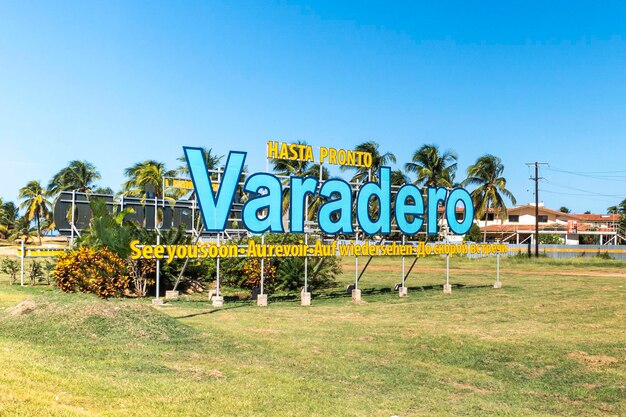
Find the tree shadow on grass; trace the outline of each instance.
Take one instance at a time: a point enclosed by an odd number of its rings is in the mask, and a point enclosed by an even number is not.
[[[183,319],[212,314],[219,312],[235,309],[246,307],[246,304],[239,303],[241,304],[237,305],[236,305],[224,307],[214,308],[210,310],[201,312],[188,314],[187,315],[172,317],[175,319]]]

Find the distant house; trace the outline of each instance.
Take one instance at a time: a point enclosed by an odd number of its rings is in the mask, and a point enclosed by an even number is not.
[[[576,245],[582,243],[607,244],[617,244],[626,239],[625,233],[619,229],[619,222],[620,216],[616,214],[579,214],[565,213],[545,207],[541,202],[538,208],[539,234],[554,234],[559,236],[564,244]],[[493,210],[486,213],[486,226],[485,217],[474,220],[482,232],[487,231],[487,241],[496,241],[512,243],[521,243],[534,242],[535,222],[535,204],[526,204],[507,209],[507,217],[501,219]]]

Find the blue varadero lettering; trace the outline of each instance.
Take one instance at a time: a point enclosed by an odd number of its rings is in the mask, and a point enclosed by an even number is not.
[[[352,191],[348,183],[342,180],[336,179],[332,179],[325,182],[320,189],[320,196],[325,197],[327,200],[320,208],[318,212],[318,223],[322,231],[328,234],[353,234],[352,217]],[[336,217],[335,221],[332,217]]]
[[[462,188],[457,188],[451,191],[446,202],[446,220],[451,230],[455,234],[464,234],[468,233],[473,222],[474,212],[473,202],[470,193],[466,190]],[[456,216],[456,208],[459,201],[464,207],[464,217],[460,223]]]
[[[327,180],[320,185],[317,179],[312,177],[290,177],[288,194],[283,191],[283,184],[276,176],[266,173],[257,173],[249,176],[243,186],[243,191],[249,195],[241,214],[244,227],[252,233],[286,233],[283,223],[283,199],[287,197],[289,204],[289,233],[303,233],[306,214],[306,199],[322,198],[322,202],[317,213],[317,219],[320,230],[327,235],[350,235],[355,233],[355,222],[366,235],[389,234],[392,228],[392,212],[399,230],[405,235],[414,235],[420,231],[427,218],[426,232],[430,235],[437,234],[439,229],[439,205],[445,206],[445,219],[452,233],[463,234],[468,232],[473,222],[474,210],[471,196],[465,189],[459,188],[449,191],[443,187],[428,187],[426,191],[427,203],[426,208],[422,190],[411,184],[405,184],[397,191],[392,208],[391,173],[390,167],[380,167],[378,181],[366,183],[361,186],[356,197],[356,207],[353,206],[354,191],[348,183],[340,179]],[[229,153],[224,172],[215,193],[201,148],[183,147],[199,204],[205,229],[210,232],[221,232],[225,230],[246,158],[246,153],[233,151]],[[456,208],[463,205],[463,218],[457,218]],[[372,206],[377,209],[372,216]]]
[[[407,235],[413,235],[419,232],[423,224],[424,202],[421,192],[414,184],[406,184],[398,190],[395,201],[395,214],[397,223],[400,230]],[[410,220],[408,216],[413,216]]]
[[[447,193],[447,189],[443,187],[429,187],[427,191],[428,195],[428,212],[427,231],[428,235],[436,235],[438,231],[438,207],[440,202],[444,204],[446,199]]]
[[[379,183],[370,182],[363,185],[359,191],[357,199],[357,219],[361,227],[366,234],[373,235],[380,233],[388,235],[391,231],[391,221],[390,216],[391,208],[390,204],[391,196],[390,171],[392,170],[388,167],[381,167],[379,171]],[[377,219],[371,219],[370,214],[370,202],[373,196],[378,202],[378,212]]]
[[[282,218],[282,186],[279,179],[270,174],[264,173],[257,173],[249,176],[244,185],[244,191],[255,195],[247,200],[242,210],[242,218],[244,225],[250,232],[259,234],[268,231],[275,233],[283,233]]]
[[[290,188],[292,192],[290,204],[290,229],[292,233],[304,233],[305,209],[305,202],[307,194],[314,198],[319,181],[315,178],[309,177],[305,178],[297,177],[290,177]]]
[[[206,231],[220,232],[225,229],[234,196],[243,168],[247,153],[243,152],[230,151],[223,175],[216,195],[214,195],[210,177],[202,148],[183,147],[184,151],[196,193]]]

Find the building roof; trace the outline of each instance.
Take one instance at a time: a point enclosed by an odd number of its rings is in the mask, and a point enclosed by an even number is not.
[[[605,221],[613,222],[617,222],[621,219],[619,214],[575,214],[575,216],[584,221],[607,222]]]
[[[569,213],[565,213],[558,210],[554,210],[543,206],[540,203],[538,210],[540,214],[554,214],[561,217],[568,218],[572,220],[579,220],[578,215]],[[510,213],[515,213],[515,212],[530,208],[534,211],[536,205],[532,204],[527,204],[513,207],[507,210],[509,214]]]
[[[619,214],[584,214],[566,213],[545,207],[540,203],[538,210],[540,214],[554,214],[562,218],[570,220],[576,220],[584,222],[617,222],[621,219]],[[514,213],[531,208],[534,212],[535,204],[526,204],[513,207],[507,209],[507,214],[516,214]],[[494,208],[489,208],[490,213],[494,212]]]
[[[534,232],[535,228],[535,224],[495,224],[483,226],[479,223],[478,224],[482,232],[483,231],[492,232],[496,233],[500,232],[504,233],[508,232],[512,233],[519,232]],[[605,227],[596,227],[590,224],[579,223],[577,227],[578,232],[590,231],[603,232],[615,232],[615,228]],[[567,231],[567,226],[562,224],[552,223],[548,223],[544,224],[539,224],[539,231]]]

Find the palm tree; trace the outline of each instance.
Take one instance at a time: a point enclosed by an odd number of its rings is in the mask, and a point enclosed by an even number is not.
[[[417,178],[415,184],[432,187],[453,187],[454,183],[455,172],[457,168],[457,156],[455,152],[448,150],[440,154],[437,144],[425,144],[414,152],[411,161],[405,164],[405,170],[409,173],[417,174]]]
[[[370,167],[357,167],[356,172],[352,179],[352,182],[365,182],[369,180],[374,181],[378,180],[379,167],[387,166],[391,163],[396,163],[396,157],[393,153],[389,152],[382,153],[378,143],[374,141],[367,141],[356,146],[355,151],[365,152],[371,154],[372,158],[372,163]],[[342,166],[340,170],[344,171],[348,169],[355,169],[352,167]]]
[[[24,187],[19,190],[19,197],[22,202],[20,205],[20,209],[26,209],[26,216],[29,221],[35,220],[37,225],[37,230],[39,237],[39,242],[41,245],[41,219],[46,217],[50,211],[51,203],[46,199],[47,195],[46,190],[39,181],[32,180]]]
[[[8,228],[4,223],[5,211],[4,204],[2,200],[2,198],[0,198],[0,237],[5,238],[8,232]]]
[[[95,187],[94,182],[100,179],[101,175],[97,170],[94,165],[87,161],[74,160],[70,162],[68,166],[57,172],[48,184],[48,194],[55,195],[62,191],[71,190],[82,192],[90,192]]]
[[[30,237],[38,235],[38,232],[32,227],[31,220],[29,220],[27,214],[17,219],[14,227],[8,237],[9,240],[14,240],[19,238],[23,239],[25,244],[29,242]]]
[[[506,205],[503,197],[508,198],[514,206],[516,203],[516,199],[506,187],[506,180],[503,176],[504,168],[500,158],[490,154],[486,154],[477,159],[476,164],[469,166],[467,170],[468,178],[462,182],[464,186],[469,184],[478,186],[471,194],[478,217],[485,216],[484,242],[486,237],[487,214],[491,208],[494,210],[497,217],[503,218],[507,213]]]
[[[212,153],[212,148],[202,148],[206,164],[208,170],[212,170],[217,169],[220,163],[224,156],[218,156]],[[176,169],[176,173],[187,177],[190,175],[187,163],[186,157],[184,155],[176,159],[183,163]]]
[[[394,186],[402,186],[410,182],[409,179],[401,169],[396,169],[391,172],[391,185]]]
[[[6,202],[0,206],[0,225],[5,226],[7,231],[13,229],[17,220],[19,216],[19,211],[15,203],[11,202]]]
[[[100,186],[92,190],[92,193],[95,194],[111,195],[115,194],[115,193],[112,188],[108,187],[104,187]]]
[[[125,175],[128,179],[123,185],[123,195],[127,196],[144,197],[147,190],[153,189],[157,198],[163,198],[163,176],[173,176],[177,173],[172,170],[167,171],[164,163],[152,160],[147,160],[135,164],[125,170]]]
[[[626,214],[626,200],[625,198],[622,202],[617,205],[611,206],[607,209],[607,214],[619,214],[621,213]]]

